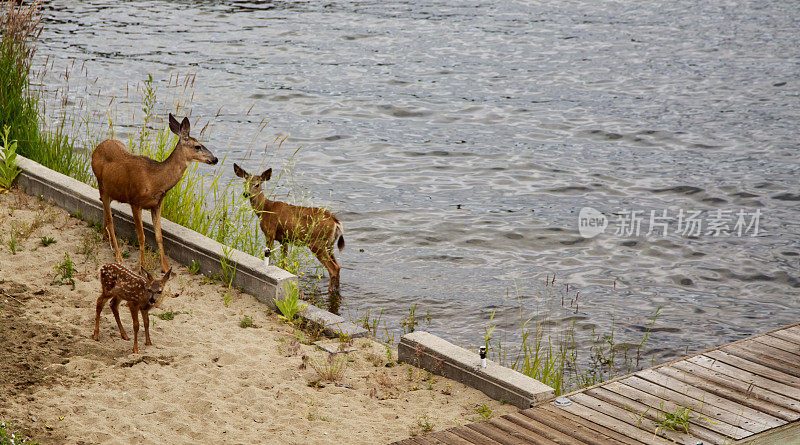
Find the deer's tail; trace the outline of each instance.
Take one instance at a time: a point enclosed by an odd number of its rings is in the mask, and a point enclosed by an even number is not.
[[[344,249],[345,245],[345,241],[343,235],[343,227],[341,223],[338,219],[334,219],[335,224],[334,231],[334,240],[337,240],[336,244],[340,252]]]

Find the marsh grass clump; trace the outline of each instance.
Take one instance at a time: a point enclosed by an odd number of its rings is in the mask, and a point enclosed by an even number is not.
[[[15,256],[17,252],[21,250],[18,246],[17,241],[18,243],[17,236],[17,230],[14,224],[12,224],[8,242],[6,243],[8,247],[11,254]]]
[[[314,381],[321,382],[319,381],[337,382],[343,379],[348,362],[346,357],[344,357],[340,354],[329,354],[326,358],[319,360],[310,359],[309,363],[311,367],[316,373]]]
[[[516,349],[516,353],[508,346],[504,346],[501,337],[493,341],[494,313],[490,316],[489,326],[485,328],[484,340],[488,352],[502,365],[507,366],[554,388],[556,396],[575,389],[591,386],[619,375],[630,373],[641,368],[646,343],[660,311],[660,306],[656,311],[640,342],[632,345],[621,341],[615,337],[615,328],[613,324],[609,333],[597,333],[592,326],[589,342],[588,354],[583,354],[576,338],[576,325],[574,320],[568,327],[555,330],[547,315],[534,324],[532,318],[523,319],[523,310],[520,304],[520,318],[519,331],[521,340]],[[576,310],[579,292],[571,294],[567,285],[561,296],[554,289],[554,281],[548,278],[545,288],[547,298],[552,301],[560,298],[563,309]]]
[[[49,131],[44,130],[40,117],[43,113],[40,107],[41,91],[35,88],[30,80],[32,74],[31,67],[36,48],[36,42],[42,30],[39,3],[35,1],[27,7],[12,1],[3,2],[0,14],[0,27],[2,31],[0,39],[0,128],[9,127],[7,139],[17,141],[17,153],[59,172],[74,177],[85,182],[91,178],[88,168],[89,159],[87,153],[74,149],[73,143],[66,133],[67,128],[62,124]]]

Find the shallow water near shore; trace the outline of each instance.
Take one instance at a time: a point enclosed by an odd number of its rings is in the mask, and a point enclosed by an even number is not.
[[[64,66],[84,65],[90,81],[73,75],[69,99],[49,96],[48,113],[57,116],[60,103],[77,103],[95,93],[116,97],[117,122],[122,125],[142,106],[127,89],[151,75],[162,90],[171,77],[196,72],[192,119],[214,122],[206,144],[230,167],[234,161],[253,171],[279,165],[296,150],[296,181],[343,220],[348,248],[342,253],[342,312],[358,316],[384,309],[383,318],[394,330],[414,303],[423,328],[464,346],[481,344],[493,310],[497,336],[515,343],[521,318],[547,319],[555,330],[575,325],[583,343],[593,327],[600,333],[614,328],[617,340],[637,344],[659,305],[662,309],[648,344],[655,363],[794,322],[800,317],[800,200],[797,131],[800,126],[800,54],[800,14],[787,2],[673,3],[517,2],[206,2],[179,4],[164,2],[52,1],[44,5],[45,26],[37,56],[54,64],[45,89],[55,91],[64,81]],[[699,236],[686,236],[672,219],[665,237],[658,230],[647,237],[652,212],[671,216],[702,209],[703,230]],[[586,206],[602,211],[610,221],[606,232],[588,240],[578,233],[578,214]],[[728,212],[730,235],[718,236],[706,232],[717,211]],[[641,211],[641,232],[614,234],[629,211]],[[758,229],[735,233],[736,214],[744,210],[749,224],[758,209]],[[288,134],[280,150],[259,154],[265,144]],[[262,119],[271,122],[264,133],[257,132]],[[257,155],[242,162],[251,147]],[[555,285],[543,286],[555,274]]]

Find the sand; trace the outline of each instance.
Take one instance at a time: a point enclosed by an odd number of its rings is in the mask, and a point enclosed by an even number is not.
[[[363,338],[348,344],[336,339],[326,340],[330,348],[353,350],[333,356],[314,345],[315,338],[282,321],[252,296],[231,290],[227,307],[223,295],[228,291],[223,285],[193,274],[170,259],[175,271],[167,286],[168,293],[178,294],[150,312],[152,346],[145,346],[142,329],[139,341],[140,354],[132,354],[132,341],[122,340],[108,307],[101,313],[99,342],[91,339],[99,288],[98,268],[113,261],[113,252],[96,229],[45,202],[14,190],[0,197],[0,395],[0,418],[44,443],[387,443],[429,430],[439,430],[481,419],[475,407],[486,404],[495,416],[517,411],[514,407],[493,401],[478,391],[404,364],[394,364],[397,350]],[[66,254],[76,266],[75,284],[51,284]],[[123,325],[132,339],[131,315],[124,304],[119,308]],[[123,264],[138,269],[138,250],[125,245],[130,256]],[[320,375],[342,367],[344,375],[332,382]],[[150,254],[146,265],[151,272],[158,270],[156,255]],[[257,327],[242,328],[239,323],[246,314]],[[173,320],[154,317],[173,311]],[[11,254],[12,232],[17,253]],[[42,237],[56,241],[45,247]]]

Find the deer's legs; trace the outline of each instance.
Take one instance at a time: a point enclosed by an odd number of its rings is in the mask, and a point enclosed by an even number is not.
[[[329,275],[329,292],[333,292],[339,288],[339,279],[340,267],[332,251],[326,248],[311,248],[312,252],[328,271]]]
[[[129,305],[130,310],[133,322],[134,337],[133,346],[133,353],[137,354],[139,353],[138,344],[138,333],[139,329],[138,310],[134,305]]]
[[[112,298],[110,306],[122,338],[125,340],[130,340],[124,329],[120,319],[118,307],[120,303],[120,299],[116,297]]]
[[[146,339],[145,345],[152,345],[149,334],[149,318],[148,311],[146,310],[141,310],[143,324],[144,324],[145,337]]]
[[[140,266],[144,268],[145,262],[145,237],[143,229],[141,213],[142,211],[141,207],[131,205],[131,209],[138,240],[140,253]]]
[[[161,214],[161,204],[150,210],[151,212],[153,222],[155,235],[159,250],[162,266],[162,272],[165,273],[168,271],[168,266],[165,257],[163,246],[163,240],[162,236],[160,220]]]
[[[106,292],[101,292],[101,295],[97,298],[96,313],[95,326],[93,336],[93,340],[99,340],[99,325],[100,315],[105,304],[112,296],[107,296]]]
[[[110,206],[112,200],[107,195],[101,198],[103,204],[104,220],[104,231],[103,238],[110,238],[111,243],[115,253],[116,262],[122,262],[122,257],[119,250],[115,234],[113,221],[113,217]]]

